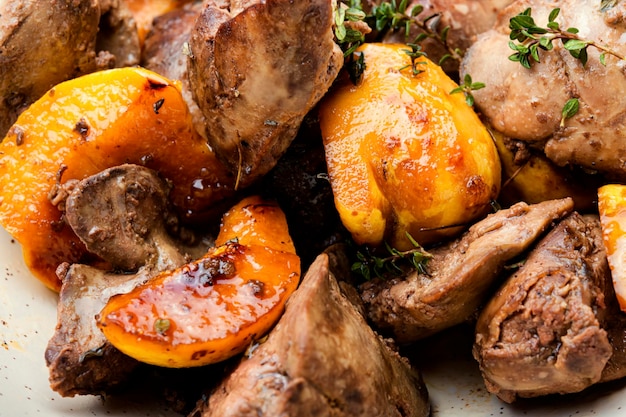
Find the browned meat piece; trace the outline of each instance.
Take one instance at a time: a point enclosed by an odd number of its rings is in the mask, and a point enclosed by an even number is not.
[[[119,0],[48,0],[42,1],[28,0],[0,1],[0,141],[24,109],[55,85],[63,81],[104,68],[134,65],[139,62],[139,48],[138,37],[134,22]]]
[[[125,67],[135,65],[139,63],[141,50],[137,26],[133,16],[130,10],[127,6],[125,0],[99,0],[100,10],[100,17],[96,47],[96,51],[105,53],[112,56],[113,62],[106,64],[110,67]],[[102,67],[104,63],[98,63]]]
[[[185,262],[176,248],[176,244],[166,228],[177,224],[177,219],[170,209],[168,199],[169,185],[151,170],[135,165],[123,165],[108,169],[84,180],[76,185],[70,184],[71,190],[65,202],[65,218],[74,231],[85,244],[88,250],[106,260],[116,269],[124,271],[134,271],[145,265],[154,265],[162,269],[170,269]]]
[[[621,179],[626,179],[626,140],[626,62],[607,55],[606,66],[600,63],[598,50],[592,47],[588,49],[589,60],[585,66],[575,59],[556,40],[552,51],[540,53],[541,63],[535,63],[530,70],[507,58],[514,52],[509,48],[509,18],[530,7],[536,24],[546,26],[549,12],[558,6],[561,10],[557,21],[562,28],[576,27],[583,38],[600,42],[626,56],[626,46],[623,35],[626,30],[626,2],[601,2],[610,5],[603,11],[600,2],[590,0],[578,1],[555,1],[521,0],[504,9],[495,28],[481,35],[468,51],[462,66],[462,73],[471,75],[473,80],[485,82],[486,88],[474,92],[476,105],[494,128],[509,137],[524,140],[545,151],[546,156],[560,166],[577,165]],[[562,110],[567,100],[574,97],[579,98],[580,108],[575,116],[564,121],[561,127]]]
[[[142,55],[142,65],[146,68],[173,80],[180,80],[182,85],[182,93],[191,113],[196,130],[201,134],[205,136],[205,120],[192,95],[188,79],[188,59],[184,52],[185,44],[188,44],[194,24],[201,10],[202,3],[194,2],[155,18],[153,22],[153,27],[146,38]]]
[[[98,0],[70,1],[46,1],[24,0],[22,1],[4,1],[0,3],[0,136],[4,136],[19,114],[29,105],[55,84],[83,73],[95,71],[95,45],[99,15]]]
[[[206,119],[206,134],[213,149],[239,180],[239,187],[248,186],[271,169],[293,140],[304,117],[326,92],[343,64],[343,54],[333,40],[333,2],[326,0],[267,0],[238,3],[225,2],[207,5],[198,19],[190,40],[191,49],[189,78],[196,101]]]
[[[429,416],[428,394],[419,374],[410,368],[407,362],[390,349],[383,340],[372,331],[354,305],[347,300],[341,291],[335,275],[349,273],[346,266],[338,266],[336,255],[321,254],[312,264],[300,287],[288,302],[285,313],[266,341],[258,346],[212,394],[206,403],[201,404],[191,415],[195,417],[218,416],[255,416],[425,416]]]
[[[89,394],[98,395],[106,392],[126,381],[138,364],[135,360],[121,353],[108,342],[96,325],[95,315],[102,309],[110,297],[116,294],[130,291],[136,285],[148,279],[148,275],[122,275],[108,274],[98,269],[85,265],[76,264],[59,271],[64,277],[57,310],[57,326],[45,352],[46,363],[50,372],[49,377],[51,388],[63,396],[85,395]]]
[[[483,302],[506,263],[522,253],[549,228],[552,222],[571,212],[573,208],[573,200],[567,199],[553,200],[531,205],[519,203],[505,210],[501,210],[474,224],[463,236],[447,244],[429,251],[433,257],[428,263],[426,274],[414,271],[408,276],[386,280],[375,279],[362,285],[360,291],[370,319],[378,329],[385,333],[389,333],[400,343],[412,342],[444,329],[471,319]]]
[[[158,272],[180,266],[188,260],[187,256],[179,251],[173,238],[168,236],[165,223],[169,222],[166,198],[168,187],[153,171],[134,165],[125,165],[110,169],[77,183],[69,191],[65,206],[66,217],[77,234],[93,252],[106,260],[123,272],[138,269],[137,273],[108,273],[87,265],[64,265],[57,271],[63,282],[58,305],[58,322],[55,333],[49,342],[45,355],[50,374],[51,387],[65,397],[80,394],[100,394],[125,381],[138,362],[127,357],[112,346],[97,327],[95,317],[102,309],[111,296],[129,291]]]
[[[440,14],[440,18],[436,21],[431,19],[430,26],[437,22],[436,29],[439,33],[448,26],[447,39],[448,45],[453,49],[457,49],[464,53],[476,39],[477,35],[491,29],[496,20],[498,12],[505,7],[514,2],[514,0],[484,0],[480,1],[468,0],[463,1],[449,0],[418,0],[411,2],[407,8],[407,11],[420,4],[425,10],[417,17],[421,21],[435,14]],[[440,42],[427,38],[421,43],[422,49],[434,62],[438,62],[449,51],[444,48]],[[411,41],[422,31],[416,27],[411,30],[408,40],[402,30],[386,38],[385,42],[396,41],[404,43]],[[443,66],[447,72],[458,71],[458,62],[449,61]]]
[[[541,241],[522,266],[503,286],[482,312],[477,324],[474,354],[479,363],[488,390],[506,402],[512,402],[517,397],[532,397],[555,393],[559,394],[578,392],[600,380],[604,368],[612,353],[607,333],[602,327],[606,313],[604,290],[611,278],[603,247],[598,218],[584,218],[575,212],[562,221]]]

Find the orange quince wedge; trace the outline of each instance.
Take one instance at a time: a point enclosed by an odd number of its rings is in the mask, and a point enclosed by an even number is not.
[[[366,62],[361,81],[355,85],[346,77],[339,79],[320,104],[319,116],[330,181],[336,206],[342,222],[357,243],[380,247],[385,241],[398,250],[412,249],[414,245],[407,233],[421,244],[433,243],[460,232],[462,228],[489,212],[491,203],[499,194],[501,169],[496,147],[489,133],[462,93],[453,93],[459,86],[446,75],[441,68],[424,57],[419,57],[413,66],[408,45],[367,43],[357,49]]]
[[[193,367],[219,362],[240,353],[269,330],[281,315],[286,301],[298,285],[300,276],[300,262],[289,234],[284,214],[275,203],[262,200],[258,197],[248,197],[230,210],[224,217],[216,245],[204,257],[173,271],[164,272],[130,292],[112,297],[97,318],[98,325],[108,340],[122,352],[143,362],[165,367]]]
[[[626,185],[616,184],[608,184],[598,188],[598,207],[602,231],[602,235],[607,255],[607,258],[611,272],[614,289],[621,310],[626,312]]]
[[[181,215],[191,218],[231,194],[233,181],[226,173],[206,142],[195,130],[179,84],[143,68],[121,68],[94,73],[58,84],[21,114],[0,145],[0,224],[22,245],[25,261],[31,272],[51,289],[58,290],[61,284],[55,272],[61,262],[90,263],[86,248],[62,218],[62,212],[51,201],[50,196],[57,184],[73,179],[80,180],[111,167],[127,163],[139,164],[155,170],[173,185],[170,199]]]

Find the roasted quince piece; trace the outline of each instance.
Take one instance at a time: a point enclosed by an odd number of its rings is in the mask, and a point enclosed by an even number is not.
[[[500,161],[491,136],[471,107],[467,105],[463,93],[452,93],[458,86],[436,65],[423,56],[413,61],[407,53],[408,45],[370,43],[361,47],[357,53],[364,55],[365,67],[361,81],[355,86],[346,76],[320,105],[320,120],[330,178],[336,206],[343,222],[357,243],[378,246],[385,240],[398,249],[413,248],[407,233],[421,243],[433,242],[462,230],[457,226],[467,224],[488,212],[491,201],[498,196],[500,185]]]
[[[54,271],[61,262],[87,263],[85,247],[63,220],[62,211],[55,205],[63,196],[56,193],[59,185],[73,179],[80,180],[114,166],[126,163],[138,164],[153,169],[173,184],[170,199],[181,215],[187,220],[228,195],[232,189],[228,184],[233,182],[227,175],[204,139],[196,132],[178,84],[148,70],[135,67],[97,72],[59,84],[53,88],[21,114],[0,145],[0,223],[22,246],[26,263],[34,275],[52,289],[58,290],[61,284]]]
[[[130,292],[112,297],[97,318],[98,325],[108,340],[121,351],[143,362],[166,367],[185,367],[200,366],[224,360],[241,352],[254,340],[264,335],[280,317],[287,299],[297,287],[300,275],[300,262],[289,234],[284,214],[277,204],[255,197],[247,197],[226,213],[215,246],[203,257],[174,271],[164,272]]]
[[[618,184],[606,184],[598,189],[598,207],[602,231],[602,236],[612,277],[613,284],[618,302],[621,310],[626,312],[626,185]]]

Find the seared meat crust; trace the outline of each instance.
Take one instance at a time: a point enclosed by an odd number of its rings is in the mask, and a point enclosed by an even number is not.
[[[605,66],[600,62],[598,49],[588,47],[588,62],[584,66],[555,40],[553,51],[540,52],[541,63],[534,63],[529,70],[507,58],[514,52],[509,48],[509,19],[529,7],[538,26],[546,26],[550,10],[559,6],[561,10],[557,20],[563,30],[570,27],[578,28],[581,38],[598,41],[624,56],[626,51],[623,35],[626,30],[626,3],[620,0],[602,10],[601,2],[590,0],[545,1],[533,0],[521,0],[513,3],[501,12],[500,18],[493,29],[482,34],[467,52],[460,72],[470,74],[473,80],[485,82],[486,87],[473,93],[476,105],[492,127],[509,137],[523,140],[544,151],[547,157],[560,166],[573,165],[600,172],[619,180],[626,179],[626,89],[626,62],[607,55]],[[561,123],[563,106],[571,98],[579,98],[580,108],[577,114]]]
[[[343,64],[343,54],[333,40],[333,15],[332,2],[328,0],[269,0],[239,3],[219,4],[209,3],[198,18],[190,40],[191,49],[189,79],[196,101],[206,119],[206,135],[214,151],[238,179],[240,188],[250,185],[273,168],[293,140],[304,117],[327,91]]]
[[[390,416],[428,416],[430,408],[426,388],[419,374],[378,336],[373,332],[355,306],[343,295],[336,277],[349,273],[346,261],[341,259],[341,255],[331,251],[316,258],[299,288],[288,302],[285,313],[266,341],[260,344],[212,394],[206,403],[201,403],[192,415],[196,417],[221,416],[255,416]]]
[[[606,314],[605,288],[610,280],[610,274],[603,247],[598,217],[583,218],[575,212],[556,226],[538,245],[523,265],[503,286],[484,309],[477,323],[474,356],[478,361],[488,390],[506,402],[512,402],[517,397],[532,397],[549,394],[578,392],[600,380],[604,367],[613,353],[606,330],[602,329]]]
[[[388,280],[375,279],[364,284],[359,289],[370,319],[375,327],[386,333],[390,333],[400,343],[409,343],[470,319],[484,301],[493,284],[508,261],[521,254],[550,227],[552,222],[561,218],[573,210],[573,201],[567,198],[530,205],[519,203],[508,209],[498,211],[472,226],[462,237],[447,244],[429,251],[433,257],[428,263],[426,275],[415,271],[408,276]]]

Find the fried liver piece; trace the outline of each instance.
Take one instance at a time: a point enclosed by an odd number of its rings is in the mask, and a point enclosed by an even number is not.
[[[562,394],[578,392],[601,380],[604,368],[613,351],[608,335],[603,326],[607,319],[607,299],[605,293],[610,287],[611,278],[602,242],[599,221],[596,216],[584,217],[575,212],[557,225],[533,250],[522,267],[508,279],[482,312],[477,323],[473,353],[478,362],[488,390],[507,402],[512,402],[518,397],[533,397],[555,393]]]
[[[107,393],[127,379],[139,363],[120,352],[109,343],[96,325],[95,317],[113,295],[130,291],[160,271],[174,268],[186,263],[189,259],[181,244],[167,233],[167,223],[172,223],[167,204],[168,185],[154,171],[135,165],[121,165],[104,171],[77,183],[68,186],[68,195],[65,201],[65,217],[77,234],[90,250],[113,266],[115,272],[109,272],[84,264],[62,265],[57,272],[62,280],[57,311],[58,320],[55,332],[48,344],[45,354],[46,363],[49,369],[51,387],[63,396]]]
[[[284,315],[265,341],[240,363],[234,372],[224,380],[205,402],[201,402],[190,416],[197,417],[220,416],[331,416],[335,417],[376,415],[381,416],[428,416],[430,411],[427,391],[419,373],[411,368],[409,364],[387,345],[385,341],[373,332],[355,306],[343,294],[335,274],[350,273],[337,254],[331,251],[318,256],[311,266],[300,287],[288,302]]]
[[[189,81],[196,101],[206,119],[206,137],[218,156],[238,179],[240,188],[250,185],[270,170],[292,142],[304,117],[328,90],[343,64],[343,54],[333,40],[333,2],[326,0],[267,0],[236,2],[209,2],[201,13],[191,34],[189,57]]]
[[[390,279],[373,279],[360,286],[359,290],[367,311],[368,317],[375,327],[385,334],[390,334],[399,343],[410,343],[471,319],[484,301],[506,263],[523,253],[550,227],[552,223],[573,211],[573,202],[569,197],[531,205],[520,203],[492,214],[475,224],[458,239],[429,251],[433,258],[428,262],[426,274],[415,270],[407,276]]]
[[[522,140],[541,151],[558,166],[580,166],[591,172],[597,172],[622,181],[626,179],[626,164],[624,164],[626,128],[626,61],[607,54],[603,65],[601,51],[593,46],[586,49],[588,60],[584,63],[573,57],[561,42],[554,42],[550,51],[539,51],[539,62],[533,62],[530,69],[508,59],[514,52],[509,46],[509,20],[526,9],[532,10],[532,17],[538,26],[545,27],[552,9],[559,8],[560,12],[555,21],[562,29],[575,28],[583,40],[599,42],[623,57],[626,53],[626,46],[623,35],[626,30],[626,4],[622,1],[569,0],[565,1],[519,0],[502,9],[494,28],[481,34],[465,55],[461,68],[462,76],[469,73],[473,80],[488,80],[484,89],[474,92],[475,104],[491,127],[509,137]],[[564,119],[562,111],[566,102],[575,98],[579,103],[579,109],[572,117]]]

